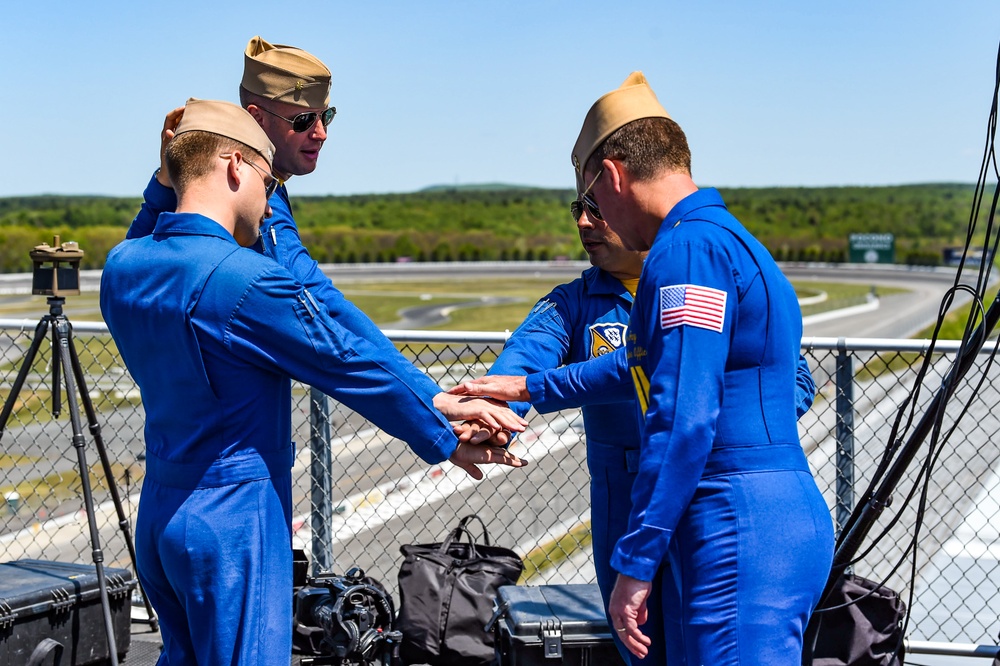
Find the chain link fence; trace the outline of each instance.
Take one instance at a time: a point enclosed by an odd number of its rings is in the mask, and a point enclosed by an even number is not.
[[[526,560],[526,582],[591,582],[588,476],[582,420],[578,410],[530,416],[531,426],[515,445],[515,452],[531,461],[527,469],[487,468],[484,481],[476,482],[450,463],[430,466],[357,414],[303,385],[293,387],[293,438],[296,443],[294,545],[308,552],[313,572],[360,567],[394,591],[403,544],[439,541],[467,514],[480,514],[494,542],[514,548]],[[926,640],[993,644],[1000,623],[994,610],[1000,597],[1000,490],[995,472],[1000,454],[996,369],[985,352],[949,403],[942,433],[923,447],[864,544],[855,572],[897,589],[912,608],[910,637]],[[88,563],[94,558],[84,505],[80,461],[64,395],[56,396],[51,344],[43,340],[18,392],[11,391],[35,334],[34,323],[0,320],[0,395],[11,412],[0,442],[0,549],[3,562],[29,558]],[[844,523],[883,455],[901,405],[910,401],[919,417],[954,362],[955,346],[940,346],[930,359],[926,380],[917,387],[917,372],[927,355],[923,341],[812,339],[803,342],[819,390],[813,408],[799,421],[802,442],[838,527]],[[133,522],[144,472],[143,411],[138,390],[125,369],[103,324],[74,324],[73,335],[95,424],[82,412],[87,473],[92,489],[105,564],[132,566],[109,488],[114,483],[126,521]],[[503,346],[504,334],[389,332],[405,354],[445,388],[485,373]],[[111,479],[101,464],[96,438],[103,442]],[[920,472],[929,461],[934,463],[928,475]]]

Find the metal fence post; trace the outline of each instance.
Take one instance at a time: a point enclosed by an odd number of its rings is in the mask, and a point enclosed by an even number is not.
[[[853,355],[847,350],[845,338],[839,338],[837,344],[836,369],[836,439],[837,443],[836,462],[837,471],[836,478],[836,518],[838,537],[841,528],[845,525],[853,509],[854,499],[854,384]]]
[[[309,415],[311,463],[310,467],[311,487],[311,502],[310,523],[312,534],[311,546],[312,552],[312,569],[314,575],[332,570],[332,483],[331,472],[332,458],[330,438],[330,410],[327,396],[317,388],[310,387],[310,411]]]

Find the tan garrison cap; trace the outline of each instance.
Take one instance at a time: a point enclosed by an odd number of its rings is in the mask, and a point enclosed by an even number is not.
[[[582,182],[582,172],[588,160],[601,143],[617,130],[630,122],[647,117],[670,117],[650,87],[641,71],[635,71],[630,74],[619,88],[602,96],[593,104],[587,115],[572,153],[572,161],[576,173],[578,190],[582,190],[585,186]]]
[[[307,108],[318,109],[328,107],[331,81],[331,72],[319,59],[305,51],[294,47],[270,43],[256,35],[249,42],[246,49],[244,71],[241,87],[250,92],[271,100],[279,101]]]
[[[192,98],[187,101],[181,121],[175,131],[175,136],[192,131],[203,131],[219,135],[245,144],[260,154],[271,167],[275,149],[261,127],[246,110],[235,104],[223,101],[203,100]]]

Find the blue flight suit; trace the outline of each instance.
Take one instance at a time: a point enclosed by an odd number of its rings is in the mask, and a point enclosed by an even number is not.
[[[285,268],[250,249],[241,248],[225,228],[198,214],[161,214],[151,235],[122,242],[109,253],[100,289],[102,312],[126,365],[140,388],[146,415],[146,470],[136,527],[138,575],[161,623],[164,649],[158,664],[231,664],[268,666],[289,662],[292,628],[291,493],[291,378],[316,386],[369,419],[390,434],[405,440],[429,464],[446,460],[458,445],[449,423],[373,343],[337,324]]]
[[[632,511],[631,491],[638,469],[640,437],[634,390],[627,366],[624,345],[633,297],[617,278],[594,266],[573,281],[557,287],[537,303],[519,327],[511,335],[488,374],[495,375],[527,375],[527,389],[538,412],[548,412],[582,405],[587,442],[587,458],[591,479],[591,520],[594,565],[606,609],[618,573],[609,564],[614,547],[627,528],[626,518]],[[661,595],[672,592],[674,585],[664,587],[657,581],[657,593],[647,602],[648,618],[642,629],[653,640],[645,660],[630,654],[615,634],[615,642],[624,658],[634,664],[663,664],[666,658]],[[815,385],[805,359],[801,357],[796,378],[796,399],[799,416],[810,408],[815,394]],[[526,403],[512,403],[510,407],[523,416],[531,406]]]
[[[527,375],[530,383],[539,379],[534,373],[608,355],[619,349],[623,353],[632,296],[618,279],[596,266],[583,272],[580,278],[559,286],[539,301],[510,337],[488,373],[495,375]],[[630,384],[621,382],[606,403],[585,406],[582,411],[586,433],[588,466],[590,471],[591,525],[596,576],[606,609],[616,574],[609,566],[614,545],[624,532],[625,520],[631,510],[630,489],[635,477],[638,463],[639,428],[634,406],[634,393]],[[615,635],[615,640],[624,658],[636,664],[660,664],[664,663],[662,621],[658,596],[649,604],[650,616],[646,625],[655,641],[646,660],[640,660],[629,653]],[[544,404],[544,384],[529,385],[529,395],[538,396],[539,405]],[[524,417],[531,405],[512,402],[510,407]]]
[[[811,474],[797,434],[794,383],[802,326],[795,292],[766,251],[727,210],[718,192],[708,188],[685,197],[668,213],[652,245],[636,292],[626,348],[642,421],[641,453],[629,524],[612,557],[612,567],[622,573],[647,582],[667,563],[680,591],[681,640],[688,664],[800,664],[803,632],[830,572],[834,542],[831,516]]]
[[[273,214],[261,223],[261,235],[253,249],[275,260],[289,270],[296,279],[312,294],[313,298],[324,306],[335,320],[353,333],[366,338],[380,350],[384,362],[393,366],[395,372],[405,376],[418,393],[429,401],[442,390],[434,381],[405,358],[367,316],[344,296],[321,271],[302,243],[292,212],[286,187],[282,183],[268,200]],[[143,193],[144,203],[127,233],[127,238],[137,238],[150,234],[160,213],[175,211],[176,197],[174,190],[159,183],[154,174]]]

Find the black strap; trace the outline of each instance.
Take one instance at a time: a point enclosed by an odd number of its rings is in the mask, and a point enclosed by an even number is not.
[[[59,666],[64,648],[62,644],[50,638],[46,638],[37,644],[28,661],[26,666],[41,666],[45,657],[49,654],[54,652],[55,656],[52,666]]]
[[[463,517],[458,526],[451,531],[440,547],[439,552],[446,553],[451,545],[460,540],[463,533],[467,538],[474,557],[476,544],[475,540],[469,528],[469,523],[474,520],[479,522],[482,532],[482,540],[485,546],[490,546],[490,540],[485,524],[477,514],[473,514]]]

